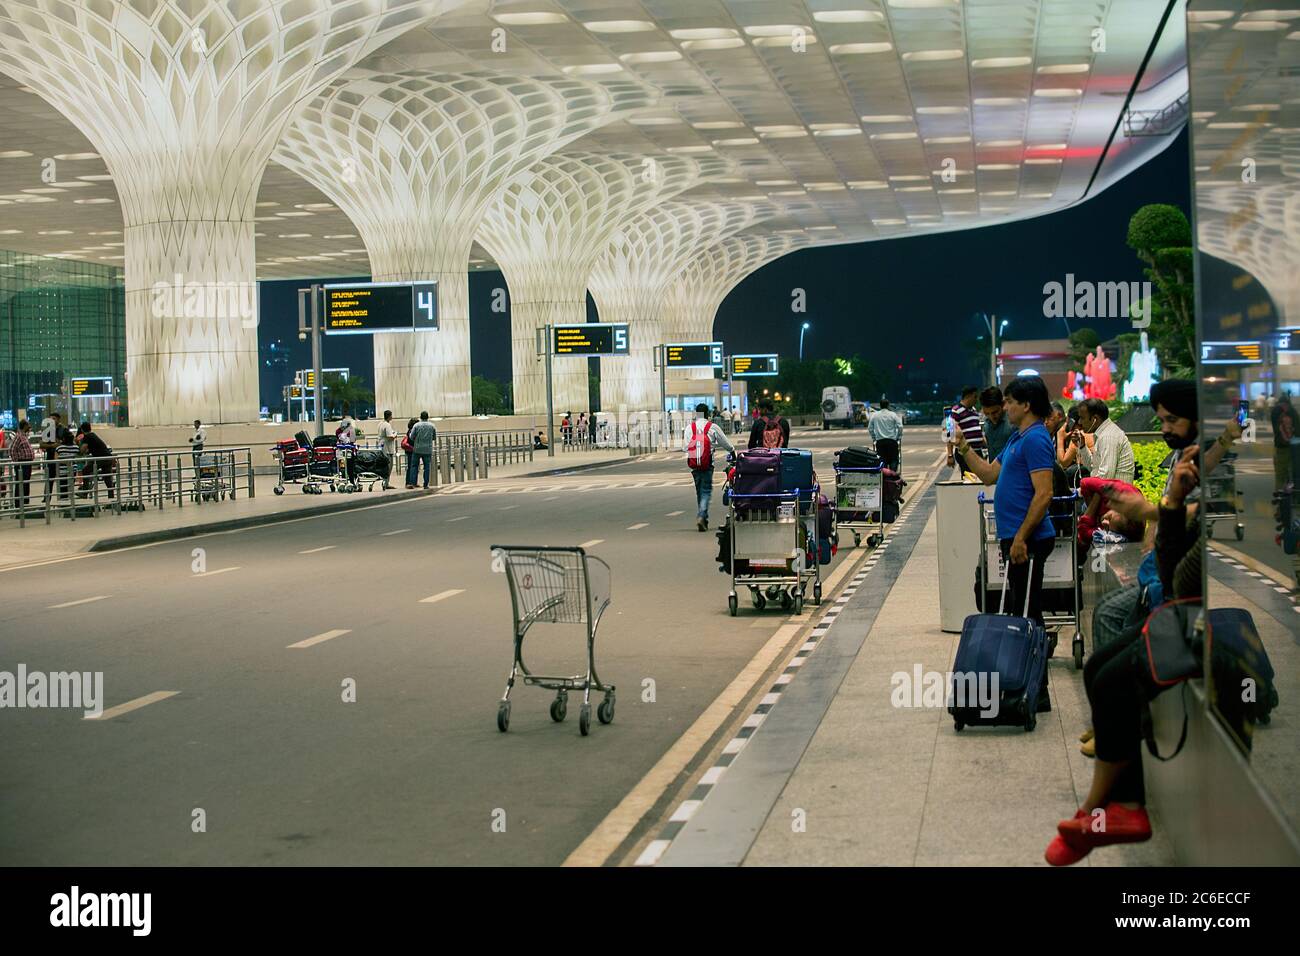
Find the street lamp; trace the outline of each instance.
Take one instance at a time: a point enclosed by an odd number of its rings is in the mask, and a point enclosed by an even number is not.
[[[997,360],[998,350],[997,341],[999,336],[1010,323],[1010,319],[1003,319],[999,325],[995,316],[991,317],[983,313],[978,313],[989,329],[991,342],[990,369],[991,375],[990,384],[997,385]]]
[[[799,359],[802,363],[803,349],[804,335],[810,327],[810,323],[804,322],[801,327],[799,350]]]

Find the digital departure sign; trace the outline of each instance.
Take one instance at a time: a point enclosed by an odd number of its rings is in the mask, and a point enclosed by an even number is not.
[[[368,283],[324,286],[324,332],[328,335],[424,331],[436,331],[438,327],[438,304],[437,281],[420,282]]]
[[[670,343],[665,345],[665,367],[671,369],[702,368],[723,368],[723,343],[719,342],[709,343]]]
[[[1255,340],[1232,342],[1203,342],[1201,346],[1201,364],[1237,365],[1262,364],[1261,342]]]
[[[569,355],[627,355],[629,350],[628,325],[611,323],[583,323],[571,325],[558,325],[554,327],[554,354],[558,356]]]
[[[774,376],[778,374],[779,370],[778,356],[774,354],[766,354],[762,355],[737,355],[731,357],[733,377],[745,377]]]
[[[111,377],[75,377],[70,379],[69,384],[70,395],[74,398],[111,396],[113,392],[113,381]]]

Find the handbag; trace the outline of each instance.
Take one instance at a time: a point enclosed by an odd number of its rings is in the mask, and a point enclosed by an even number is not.
[[[1142,628],[1142,643],[1139,656],[1158,692],[1201,675],[1204,634],[1208,626],[1203,615],[1200,598],[1188,598],[1166,602],[1155,609],[1148,617]],[[1173,752],[1167,756],[1160,755],[1156,742],[1149,704],[1142,709],[1141,727],[1148,751],[1159,760],[1166,761],[1176,757],[1185,744],[1188,730],[1188,718],[1185,696],[1183,702],[1183,724],[1178,742]]]

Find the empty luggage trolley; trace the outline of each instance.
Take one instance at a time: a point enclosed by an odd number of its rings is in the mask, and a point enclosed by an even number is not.
[[[587,554],[582,547],[556,547],[491,545],[494,567],[505,572],[513,604],[513,659],[505,691],[498,705],[497,724],[500,731],[508,731],[511,706],[510,695],[520,674],[525,685],[533,685],[557,692],[550,706],[550,717],[557,722],[565,720],[569,692],[581,690],[584,696],[579,715],[579,731],[584,737],[590,733],[592,691],[605,694],[595,713],[602,724],[612,723],[615,709],[615,685],[600,682],[594,663],[594,642],[600,620],[611,601],[611,570],[606,562]],[[586,624],[586,672],[571,676],[550,676],[530,673],[522,658],[522,644],[527,631],[537,623]]]

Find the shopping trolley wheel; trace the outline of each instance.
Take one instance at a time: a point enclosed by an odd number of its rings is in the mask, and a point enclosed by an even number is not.
[[[855,547],[860,547],[861,543],[861,536],[858,532],[854,532]]]
[[[510,702],[506,700],[499,701],[497,716],[497,725],[499,730],[504,733],[508,731],[510,714]]]
[[[1205,524],[1205,530],[1206,538],[1209,539],[1213,538],[1213,522],[1208,520]]]
[[[728,597],[728,607],[730,616],[736,616],[738,611],[738,599],[736,593],[731,593]]]
[[[781,596],[781,603],[783,610],[789,610],[795,602],[795,600],[789,591],[782,591]]]
[[[273,490],[274,494],[278,496],[283,495],[285,490],[283,486],[276,486]]]
[[[881,539],[878,535],[873,534],[868,537],[867,542],[868,548],[873,548],[879,543]]]
[[[601,724],[611,724],[614,718],[615,701],[612,696],[607,696],[600,704],[597,709],[597,716]]]
[[[1243,524],[1237,524],[1235,527],[1235,536],[1238,541],[1242,541],[1244,537],[1245,528]]]
[[[804,600],[803,595],[804,594],[800,593],[794,597],[793,604],[793,613],[797,616],[803,613]]]
[[[813,596],[816,604],[820,605],[822,601],[822,587],[820,583],[816,583],[814,586]]]
[[[954,730],[957,732],[961,732],[965,726],[964,722],[958,719],[954,719]]]
[[[1072,648],[1074,665],[1076,670],[1081,670],[1083,665],[1084,655],[1084,644],[1081,634],[1076,633],[1072,642]]]
[[[579,728],[581,736],[588,736],[590,731],[591,709],[589,704],[585,703],[580,707],[579,722]]]
[[[550,715],[552,720],[558,723],[564,721],[567,715],[567,699],[561,695],[551,702],[550,709]]]
[[[765,608],[767,601],[759,588],[751,588],[751,597],[753,605],[758,609],[761,610]]]

